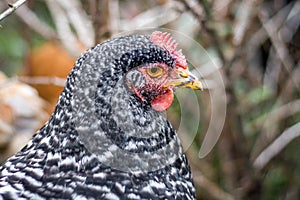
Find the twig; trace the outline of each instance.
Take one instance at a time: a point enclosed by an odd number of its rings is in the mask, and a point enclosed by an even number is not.
[[[124,30],[130,30],[145,27],[158,27],[175,20],[176,19],[180,16],[180,12],[177,12],[178,8],[182,5],[176,4],[174,4],[178,2],[169,1],[167,4],[161,6],[157,6],[139,14],[132,19],[128,20],[122,20],[121,23],[121,29]],[[174,9],[176,8],[177,10]]]
[[[11,14],[18,8],[27,1],[25,0],[18,0],[18,1],[12,4],[8,4],[9,6],[9,8],[0,14],[0,21],[6,17]]]
[[[271,144],[256,158],[253,164],[254,167],[258,170],[262,170],[270,160],[283,150],[290,142],[299,136],[300,136],[300,122],[292,126],[287,129]]]
[[[284,21],[284,20],[288,15],[289,14],[291,9],[292,3],[290,3],[287,5],[279,11],[271,18],[266,21],[263,22],[265,26],[269,27],[271,23],[272,25],[274,30],[278,30]],[[265,41],[268,37],[268,35],[264,27],[261,27],[259,30],[254,33],[247,43],[247,47],[248,45],[250,49],[246,52],[252,53],[257,51],[253,49],[255,49]]]
[[[278,126],[279,122],[299,112],[300,112],[300,100],[295,100],[279,107],[273,109],[267,116],[267,118],[264,123],[262,129],[262,136],[259,137],[259,140],[261,140],[265,143],[267,143],[274,138],[277,134],[275,134],[278,128]],[[259,142],[255,144],[251,154],[252,156],[250,157],[254,157],[257,151],[261,150],[259,143],[260,144]],[[264,116],[255,120],[255,124],[261,123],[261,122],[265,116]],[[278,106],[278,103],[275,105]]]
[[[226,60],[224,53],[222,49],[222,43],[221,39],[218,35],[216,29],[208,25],[204,24],[207,22],[212,23],[214,22],[213,14],[212,16],[211,9],[207,0],[200,0],[200,2],[203,7],[205,13],[206,19],[207,17],[206,21],[202,21],[203,28],[205,28],[206,32],[210,35],[211,35],[212,40],[214,47],[216,50],[223,64],[227,61]]]
[[[280,37],[278,36],[276,26],[273,21],[274,20],[268,21],[271,23],[266,23],[265,16],[266,11],[263,10],[261,14],[260,15],[260,20],[264,29],[265,29],[271,41],[280,60],[288,74],[291,74],[291,70],[293,69],[293,61],[289,54],[289,53],[286,46]]]
[[[28,84],[33,84],[50,85],[60,86],[64,87],[65,85],[66,79],[57,77],[51,77],[37,76],[33,77],[25,76],[21,76],[17,79]]]
[[[290,96],[293,94],[289,94],[291,90],[294,91],[295,87],[299,88],[300,82],[299,78],[300,74],[300,61],[297,65],[291,74],[292,78],[289,78],[283,87],[282,92],[278,95],[279,97],[276,102],[275,102],[271,112],[256,119],[254,123],[258,127],[262,126],[262,130],[260,136],[256,139],[256,143],[253,146],[251,154],[251,158],[255,158],[259,152],[263,149],[263,147],[271,141],[276,137],[278,133],[277,133],[279,122],[284,120],[284,119],[292,116],[300,111],[300,100],[295,100],[288,103],[282,105],[282,98],[285,98],[286,96]],[[297,83],[294,83],[293,80],[297,80]],[[263,122],[263,125],[260,124]]]
[[[202,7],[194,0],[183,0],[181,1],[187,9],[189,11],[197,18],[197,20],[201,21],[204,20],[204,13]]]
[[[266,31],[264,32],[266,33],[265,37],[269,36],[278,56],[279,61],[281,62],[288,73],[290,77],[285,81],[287,82],[280,84],[283,85],[281,92],[278,97],[279,97],[277,101],[274,105],[275,105],[274,109],[278,109],[275,107],[281,106],[282,102],[286,102],[292,94],[295,88],[299,88],[299,83],[298,79],[300,71],[296,66],[292,72],[293,66],[293,62],[283,41],[278,36],[278,30],[286,20],[290,12],[297,4],[294,5],[290,3],[279,11],[277,14],[267,21],[261,20],[264,28],[259,31],[260,32]],[[260,149],[267,143],[273,139],[277,134],[276,133],[278,123],[282,118],[279,116],[274,115],[270,113],[272,117],[267,116],[267,119],[263,125],[262,131],[255,144],[251,154],[253,158]],[[252,50],[248,52],[256,52]],[[255,42],[255,39],[250,41]],[[295,16],[298,13],[294,13]]]
[[[268,119],[264,122],[263,131],[261,131],[267,134],[270,134],[269,128],[274,127],[274,124],[278,124],[278,122],[299,112],[300,112],[300,100],[296,100],[291,102],[290,102],[277,108],[274,108],[268,115]],[[261,123],[259,122],[263,119],[262,118],[258,118],[255,123]],[[275,129],[276,131],[276,128]]]
[[[189,11],[195,16],[200,23],[200,27],[201,25],[205,31],[210,35],[212,40],[213,46],[215,48],[218,55],[223,65],[225,62],[225,56],[221,48],[222,48],[220,38],[217,33],[215,29],[209,26],[207,23],[208,22],[212,24],[214,21],[211,11],[211,9],[208,4],[209,3],[205,0],[200,0],[202,7],[194,1],[188,0],[182,0],[183,3],[187,9]],[[204,21],[204,13],[206,18]],[[203,11],[202,9],[203,6]]]
[[[247,62],[249,66],[247,69],[255,76],[252,77],[256,77],[259,81],[262,77],[261,72],[256,70],[256,69],[260,68],[257,66],[262,65],[257,61],[260,60],[256,58],[257,54],[257,49],[268,39],[268,35],[264,27],[261,27],[260,29],[253,34],[252,35],[248,41],[246,45],[247,51],[246,50],[247,56]],[[270,26],[267,24],[273,24],[273,28],[274,30],[278,30],[282,25],[284,23],[284,19],[287,17],[290,12],[291,8],[293,4],[291,3],[290,3],[280,10],[271,18],[264,22],[265,26]]]
[[[35,13],[30,10],[26,5],[23,5],[21,8],[16,11],[16,15],[22,20],[31,28],[43,37],[47,39],[51,39],[56,38],[58,37],[54,30],[48,25],[37,17]]]
[[[281,101],[285,101],[290,98],[295,90],[295,89],[299,90],[300,88],[300,78],[299,80],[300,72],[300,62],[299,60],[291,74],[291,76],[283,85],[281,92],[279,96],[279,100]]]
[[[238,10],[236,14],[236,22],[234,23],[233,34],[233,44],[237,46],[238,44],[239,46],[244,38],[244,36],[246,31],[249,27],[249,22],[250,24],[251,20],[255,14],[253,11],[253,9],[258,0],[245,0],[241,2]]]
[[[72,31],[70,25],[69,27],[69,23],[66,12],[60,7],[60,5],[57,0],[47,0],[46,2],[51,13],[53,17],[57,30],[58,36],[59,34],[59,38],[63,45],[71,54],[76,56],[80,55],[81,51],[79,49],[75,48],[74,49],[74,45],[78,44],[78,41],[75,35]]]
[[[300,13],[300,2],[298,1],[296,2],[295,2],[293,6],[289,12],[287,18],[285,25],[280,28],[279,33],[281,36],[283,40],[283,41],[287,43],[291,41],[293,35],[294,35],[298,28],[300,24],[300,18],[298,17]]]
[[[92,24],[88,17],[82,8],[79,1],[57,1],[57,3],[59,3],[66,13],[67,17],[68,15],[69,23],[71,24],[75,31],[77,35],[79,40],[87,47],[91,47],[95,44],[94,39],[94,32]]]

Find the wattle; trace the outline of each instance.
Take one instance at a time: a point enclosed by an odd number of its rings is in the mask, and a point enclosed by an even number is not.
[[[168,89],[163,93],[158,95],[151,101],[151,105],[153,109],[159,112],[160,112],[164,111],[170,107],[173,101],[174,97],[173,91],[172,89]]]

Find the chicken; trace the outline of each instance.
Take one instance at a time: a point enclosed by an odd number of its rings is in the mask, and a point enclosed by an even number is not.
[[[39,130],[22,150],[7,160],[0,170],[0,196],[4,199],[47,199],[51,198],[68,199],[195,199],[195,191],[189,166],[177,135],[163,113],[172,104],[174,88],[179,87],[184,87],[198,90],[202,88],[201,82],[189,72],[186,60],[176,43],[169,34],[156,31],[149,35],[134,35],[124,36],[107,41],[92,48],[79,58],[67,79],[66,85],[59,99],[56,107],[48,122]]]

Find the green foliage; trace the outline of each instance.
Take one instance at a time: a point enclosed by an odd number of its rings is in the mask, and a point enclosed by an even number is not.
[[[22,65],[28,46],[21,34],[20,27],[20,23],[19,23],[12,18],[13,19],[8,19],[5,24],[2,24],[2,28],[0,28],[0,69],[9,75],[11,75],[17,72],[17,71]]]
[[[269,171],[265,178],[264,184],[265,186],[265,190],[263,191],[264,195],[263,199],[268,200],[278,200],[280,196],[282,197],[284,196],[284,192],[287,186],[288,180],[286,175],[283,170],[278,168],[274,168]]]

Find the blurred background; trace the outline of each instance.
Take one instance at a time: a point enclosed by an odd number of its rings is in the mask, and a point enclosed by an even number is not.
[[[183,33],[192,39],[206,50],[204,54],[199,55],[193,47],[185,46],[183,50],[187,57],[195,57],[201,59],[199,71],[207,89],[197,95],[197,102],[201,108],[200,119],[194,117],[199,111],[193,109],[193,105],[187,106],[189,121],[197,125],[197,133],[193,135],[191,144],[185,147],[190,162],[197,191],[197,199],[214,200],[252,199],[275,200],[279,199],[288,200],[300,199],[300,120],[300,61],[300,2],[291,0],[144,0],[81,0],[66,1],[52,0],[28,0],[19,8],[0,22],[0,159],[1,163],[27,143],[36,130],[44,124],[51,114],[64,85],[66,77],[76,60],[86,49],[119,33],[148,27],[157,28],[165,28]],[[203,158],[198,155],[210,123],[212,127],[219,127],[221,134],[216,146]],[[174,127],[178,128],[180,124],[181,112],[179,101],[176,99],[168,112],[168,116]],[[217,84],[220,80],[226,86],[225,109],[217,106],[223,103],[218,101]],[[3,0],[0,3],[0,13],[16,3]],[[186,127],[180,135],[185,145],[185,136],[195,129],[192,125]],[[212,112],[225,113],[224,119],[212,118]],[[222,79],[216,79],[216,74],[220,75]]]

